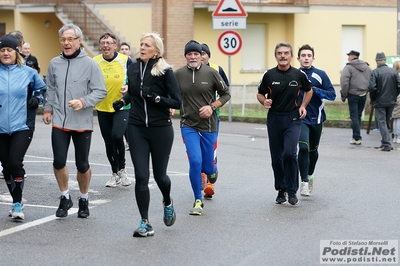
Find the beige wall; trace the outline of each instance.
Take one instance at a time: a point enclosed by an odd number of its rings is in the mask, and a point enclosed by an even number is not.
[[[306,14],[248,14],[247,24],[256,23],[266,23],[266,69],[273,67],[277,64],[274,57],[274,46],[281,41],[287,41],[292,44],[294,51],[294,58],[291,64],[299,68],[297,57],[297,51],[300,46],[307,43],[314,47],[316,53],[315,66],[325,70],[328,74],[333,84],[340,85],[340,74],[342,67],[342,53],[349,52],[341,50],[342,41],[341,37],[343,25],[361,25],[365,27],[364,43],[362,59],[370,63],[372,68],[376,67],[374,59],[377,52],[383,51],[388,55],[396,55],[397,47],[397,37],[395,33],[397,29],[395,8],[365,8],[321,6],[310,8],[310,12]],[[196,9],[194,20],[194,38],[200,42],[207,42],[212,53],[211,62],[221,65],[228,75],[228,57],[219,50],[217,43],[218,37],[224,30],[212,30],[212,14],[205,9]],[[248,83],[258,82],[263,73],[241,73],[241,52],[231,56],[231,82],[235,84],[241,84],[244,80]],[[258,45],[245,43],[242,45]],[[237,30],[240,34],[243,30]]]
[[[145,4],[97,4],[94,9],[112,26],[119,36],[121,36],[123,40],[131,45],[132,54],[135,52],[139,52],[140,44],[140,38],[142,33],[147,32],[153,31],[151,22],[152,18],[151,13],[151,3]]]
[[[14,11],[0,11],[0,22],[6,22],[6,33],[15,30],[19,30],[23,33],[25,41],[30,43],[32,55],[36,56],[39,62],[41,69],[40,75],[46,74],[50,60],[61,52],[61,48],[58,39],[58,31],[62,26],[62,24],[54,14],[50,13],[20,13],[18,9]],[[43,23],[48,20],[51,22],[50,28],[46,28]]]
[[[351,7],[329,6],[311,6],[308,13],[296,14],[248,13],[247,24],[256,23],[265,23],[266,27],[266,70],[277,65],[273,54],[276,43],[283,41],[288,41],[293,45],[295,56],[292,64],[298,68],[297,55],[297,48],[306,43],[314,47],[316,53],[315,66],[326,71],[335,85],[339,84],[340,74],[342,66],[341,35],[342,25],[362,25],[365,30],[363,52],[362,59],[370,63],[371,67],[375,68],[374,58],[377,51],[383,51],[388,55],[395,55],[397,51],[397,11],[395,7]],[[185,62],[183,52],[185,43],[192,38],[209,45],[212,53],[211,61],[222,66],[228,75],[228,57],[219,51],[217,40],[223,30],[212,30],[212,12],[208,12],[206,8],[194,8],[193,21],[188,17],[193,13],[189,12],[184,13],[177,7],[168,11],[167,21],[170,26],[166,28],[167,32],[167,60],[177,68],[183,66]],[[13,11],[0,10],[0,22],[6,22],[6,33],[16,28],[22,31],[26,40],[32,44],[32,54],[38,57],[42,69],[42,74],[46,74],[49,61],[60,53],[61,49],[57,39],[57,33],[62,24],[53,13],[21,13],[17,10]],[[139,51],[139,39],[142,32],[158,30],[160,23],[153,30],[152,23],[152,10],[150,4],[96,4],[95,9],[135,50]],[[244,80],[248,83],[258,83],[263,73],[241,73],[241,52],[231,56],[231,83],[242,84]],[[51,21],[51,26],[48,30],[43,25],[46,20]],[[179,7],[189,10],[193,4]],[[256,45],[244,43],[243,46]],[[243,30],[237,30],[240,34]]]
[[[365,61],[369,63],[373,70],[376,66],[374,58],[377,52],[384,51],[386,55],[396,55],[397,51],[397,22],[396,9],[384,8],[380,9],[375,7],[374,9],[367,8],[351,9],[344,10],[343,8],[327,7],[325,8],[311,9],[309,14],[299,14],[295,16],[295,36],[293,46],[296,52],[297,59],[297,49],[303,44],[309,43],[315,50],[315,57],[314,66],[325,70],[334,84],[340,84],[340,73],[342,69],[342,53],[347,53],[348,51],[341,51],[341,43],[342,25],[359,25],[364,26],[365,31],[364,36],[364,54],[360,57]],[[294,66],[299,66],[296,58]]]

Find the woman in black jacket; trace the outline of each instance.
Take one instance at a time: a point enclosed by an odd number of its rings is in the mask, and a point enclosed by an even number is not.
[[[148,213],[150,198],[150,194],[148,186],[150,173],[149,168],[149,160],[151,155],[154,178],[163,196],[164,210],[164,225],[171,226],[175,221],[175,214],[171,197],[170,198],[171,181],[167,173],[167,167],[174,136],[171,118],[171,108],[180,109],[182,100],[178,83],[171,66],[162,58],[164,47],[161,37],[156,33],[146,33],[141,37],[140,50],[140,58],[128,68],[128,91],[121,100],[114,103],[116,110],[128,102],[132,102],[128,125],[128,139],[132,161],[134,166],[136,183],[135,188],[136,199],[142,221],[139,226],[134,232],[133,236],[138,237],[153,236],[154,232],[149,221]]]

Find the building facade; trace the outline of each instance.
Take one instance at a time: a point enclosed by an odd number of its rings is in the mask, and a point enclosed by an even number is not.
[[[281,41],[287,41],[293,45],[295,55],[292,64],[298,68],[297,55],[297,48],[307,43],[315,48],[315,66],[325,70],[335,85],[339,85],[340,73],[347,61],[346,53],[351,50],[358,50],[361,54],[360,58],[368,62],[375,68],[374,58],[377,52],[383,52],[387,55],[397,55],[397,0],[374,1],[370,0],[242,0],[241,2],[248,15],[246,29],[236,30],[244,41],[241,50],[229,58],[219,50],[217,41],[223,30],[213,30],[212,13],[216,9],[218,1],[203,0],[199,1],[191,0],[178,1],[174,0],[111,0],[107,1],[97,0],[84,1],[74,0],[0,0],[0,35],[17,29],[22,31],[26,41],[30,42],[33,55],[37,56],[45,75],[50,60],[61,52],[57,31],[68,21],[68,16],[73,17],[71,21],[79,25],[84,31],[86,38],[84,44],[88,52],[93,56],[99,52],[96,47],[92,48],[90,42],[97,42],[97,38],[106,31],[113,31],[121,40],[131,44],[133,55],[139,51],[139,41],[141,33],[151,31],[158,31],[164,39],[166,48],[165,57],[176,69],[186,64],[183,52],[185,43],[192,39],[209,45],[211,52],[211,62],[221,65],[230,76],[233,84],[257,84],[265,70],[275,66],[274,49],[276,44]],[[88,14],[93,13],[91,20],[107,26],[96,31],[90,28]]]

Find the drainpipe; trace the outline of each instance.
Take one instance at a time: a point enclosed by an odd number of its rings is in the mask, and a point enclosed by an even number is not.
[[[162,36],[164,40],[163,39],[164,47],[164,53],[163,58],[168,58],[167,51],[166,47],[168,47],[167,42],[168,44],[167,31],[167,0],[162,0],[163,3],[162,8],[163,9],[162,12],[163,16],[162,21],[163,25],[162,26]]]

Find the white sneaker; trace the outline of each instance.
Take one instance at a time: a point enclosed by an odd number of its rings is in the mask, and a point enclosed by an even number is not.
[[[21,203],[17,202],[13,204],[13,206],[11,216],[13,219],[24,220],[24,215],[22,211],[22,207]]]
[[[309,180],[308,184],[309,192],[311,193],[313,190],[314,176],[315,175],[311,175],[310,177],[309,175]]]
[[[303,196],[310,196],[309,183],[307,182],[301,182],[300,193]]]
[[[361,145],[361,140],[355,140],[353,137],[350,141],[350,144],[355,145]]]
[[[106,183],[106,187],[110,187],[114,188],[115,187],[121,183],[121,180],[119,176],[115,173],[113,173],[111,179],[112,180],[110,180]]]
[[[9,215],[7,216],[12,217],[12,215],[14,211],[14,204],[11,210],[9,210]],[[21,210],[25,209],[24,208],[24,204],[22,202],[21,206]]]
[[[132,183],[130,179],[131,178],[128,178],[127,174],[125,169],[122,169],[117,173],[120,178],[121,182],[120,180],[122,186],[130,186]]]

